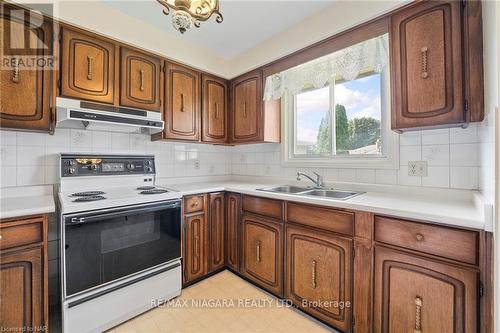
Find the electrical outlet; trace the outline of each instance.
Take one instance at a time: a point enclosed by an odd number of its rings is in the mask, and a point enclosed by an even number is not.
[[[200,168],[200,162],[197,158],[195,161],[194,159],[194,169],[199,170]]]
[[[408,164],[408,175],[411,176],[427,176],[427,162],[425,161],[409,161]]]

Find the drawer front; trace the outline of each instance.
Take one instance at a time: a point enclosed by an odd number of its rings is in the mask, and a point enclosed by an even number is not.
[[[20,246],[42,242],[44,241],[44,217],[36,218],[16,221],[4,222],[0,223],[0,233],[1,237],[0,244],[0,249],[3,250]]]
[[[287,203],[287,222],[297,223],[299,224],[311,226],[347,235],[354,236],[354,222],[355,218],[354,213],[333,209],[308,205],[291,203]]]
[[[448,258],[471,264],[478,264],[478,243],[479,233],[472,231],[461,230],[438,226],[406,221],[388,217],[375,216],[375,241],[382,242],[398,246],[442,257]]]
[[[244,195],[242,202],[242,207],[243,211],[245,211],[257,214],[274,218],[279,220],[283,220],[283,208],[282,201]]]
[[[205,204],[205,195],[193,195],[191,196],[185,197],[185,207],[184,209],[186,214],[202,211],[204,210]]]

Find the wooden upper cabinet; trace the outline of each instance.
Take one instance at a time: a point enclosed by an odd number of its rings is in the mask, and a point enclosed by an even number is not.
[[[476,270],[412,255],[382,247],[375,247],[374,314],[374,333],[387,332],[391,333],[410,332],[440,333],[444,332],[467,333],[477,332],[478,286],[478,274]]]
[[[2,3],[3,8],[0,18],[2,49],[1,59],[2,63],[9,62],[11,67],[0,69],[0,127],[6,128],[45,131],[49,131],[51,127],[51,115],[50,104],[52,71],[40,68],[28,69],[20,63],[21,57],[30,56],[50,56],[52,52],[52,26],[50,21],[44,18],[32,16],[32,21],[26,14],[24,18],[12,14],[12,9],[6,4]]]
[[[221,193],[213,193],[209,194],[209,213],[210,239],[209,262],[209,270],[214,271],[224,267],[225,263],[225,208],[224,210],[225,202],[224,193],[220,192]]]
[[[397,12],[391,16],[390,40],[391,44],[392,96],[392,128],[396,130],[465,123],[466,119],[463,79],[464,73],[463,69],[464,63],[462,51],[462,1],[426,1]]]
[[[199,111],[200,99],[199,89],[200,81],[200,73],[187,67],[170,63],[167,63],[165,91],[166,98],[165,115],[164,119],[165,123],[164,138],[169,139],[174,139],[198,141],[200,137],[199,125],[200,123]]]
[[[240,259],[239,261],[240,245],[239,237],[240,215],[240,204],[241,198],[240,194],[234,193],[228,193],[226,196],[226,202],[225,206],[226,210],[226,224],[225,228],[226,232],[226,263],[228,267],[235,271],[239,271]]]
[[[227,84],[224,80],[208,75],[202,75],[202,94],[203,98],[202,105],[202,141],[206,142],[223,143],[227,141]]]
[[[204,213],[186,217],[184,223],[185,223],[184,244],[183,246],[184,250],[183,262],[184,278],[184,283],[191,282],[191,281],[202,277],[208,273],[208,225],[206,217]]]
[[[65,28],[62,31],[61,60],[61,95],[67,97],[79,99],[111,104],[115,102],[114,98],[115,70],[115,44],[110,41]]]
[[[121,50],[120,60],[121,64],[120,69],[120,105],[129,107],[149,110],[154,111],[160,111],[161,103],[161,60],[156,57],[137,51],[128,48],[122,47]]]
[[[291,300],[305,311],[317,317],[344,332],[351,332],[351,321],[352,267],[352,240],[325,232],[287,225],[286,234],[286,258],[285,297]]]
[[[232,117],[231,124],[232,130],[231,137],[231,141],[236,143],[253,142],[262,140],[263,129],[262,106],[263,108],[262,91],[262,75],[261,71],[255,71],[239,77],[231,82]]]

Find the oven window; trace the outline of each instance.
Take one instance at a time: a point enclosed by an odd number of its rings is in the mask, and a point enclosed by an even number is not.
[[[65,254],[66,276],[66,292],[67,296],[89,289],[172,260],[180,257],[180,236],[181,232],[180,213],[180,208],[171,208],[157,211],[142,213],[138,212],[116,217],[78,224],[65,226]]]

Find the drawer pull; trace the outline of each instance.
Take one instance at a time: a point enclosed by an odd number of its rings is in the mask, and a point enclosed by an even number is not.
[[[424,79],[428,78],[428,49],[427,47],[423,47],[421,48],[422,64],[422,70],[421,77]]]
[[[317,264],[316,260],[312,260],[312,288],[315,289],[316,289],[317,285],[316,274],[316,268]]]
[[[218,103],[216,101],[215,103],[215,119],[218,119],[219,117]]]
[[[87,78],[88,80],[92,80],[93,76],[93,57],[89,56],[87,56]]]
[[[257,262],[261,262],[261,241],[257,241],[256,250],[256,258]]]
[[[19,84],[19,59],[16,57],[14,57],[14,66],[12,78],[12,82],[17,84],[18,82]]]
[[[192,203],[192,207],[196,207],[200,204],[198,203],[200,202],[196,201]]]
[[[180,94],[181,100],[180,111],[183,112],[184,112],[184,97],[183,93]]]
[[[140,70],[140,91],[144,91],[145,90],[144,85],[144,70]]]
[[[421,308],[423,303],[421,298],[417,296],[415,299],[415,328],[414,333],[422,333],[421,326]]]
[[[243,106],[243,118],[247,118],[247,115],[246,104],[244,101]]]
[[[417,233],[415,237],[418,242],[419,240],[419,242],[424,240],[424,236],[422,234],[418,233]]]

